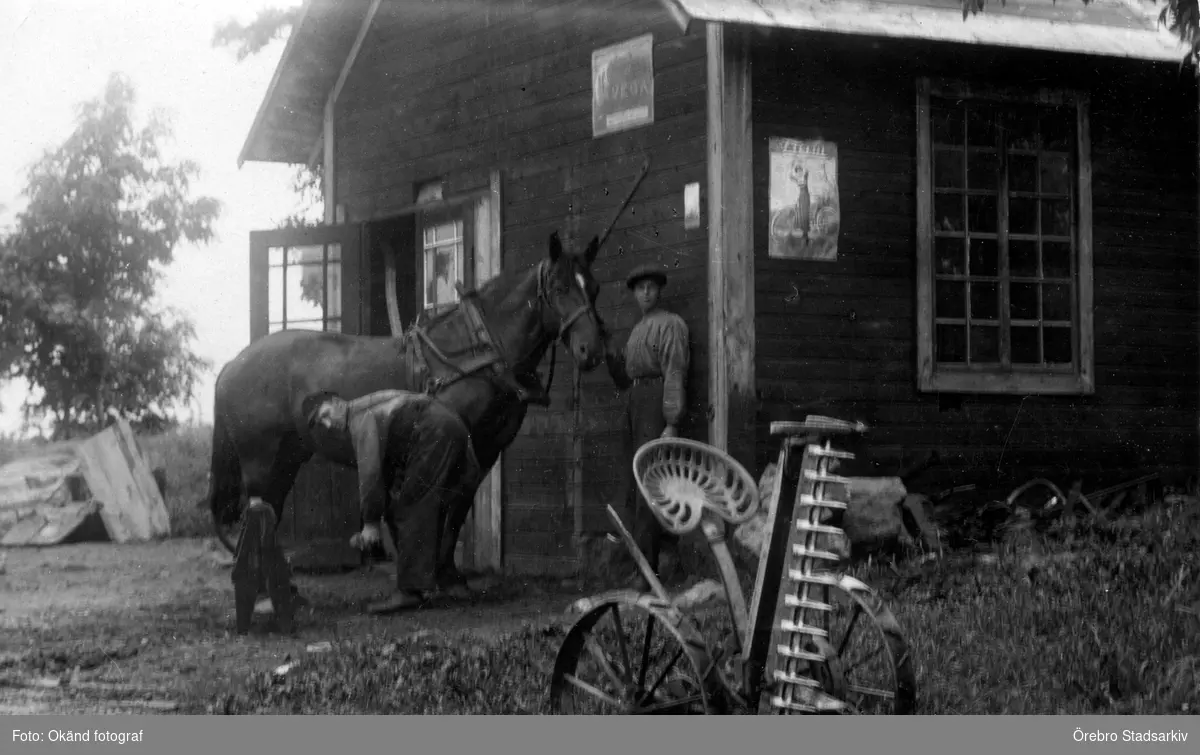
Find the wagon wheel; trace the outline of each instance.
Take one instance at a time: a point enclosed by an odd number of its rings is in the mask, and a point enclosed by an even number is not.
[[[578,620],[567,635],[557,657],[551,683],[551,710],[555,713],[577,715],[713,714],[724,708],[717,674],[695,624],[651,595],[635,597],[617,597],[605,600]]]
[[[828,660],[814,675],[827,692],[851,704],[851,712],[862,714],[889,715],[910,715],[915,707],[915,679],[910,652],[898,622],[879,596],[864,583],[850,576],[841,576],[839,587],[832,590],[828,643],[821,650]]]
[[[779,209],[771,220],[771,236],[777,239],[785,241],[790,238],[794,229],[795,217],[796,212],[794,206],[789,206]]]

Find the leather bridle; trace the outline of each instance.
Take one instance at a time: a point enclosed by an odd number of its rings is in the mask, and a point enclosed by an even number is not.
[[[587,290],[582,290],[583,296],[586,303],[579,307],[566,317],[560,317],[559,336],[551,345],[550,369],[544,389],[548,397],[553,380],[556,362],[556,349],[560,340],[565,348],[572,326],[584,316],[588,316],[597,330],[601,328],[600,319],[593,302],[587,294]],[[537,284],[537,303],[542,306],[549,307],[557,310],[552,301],[547,280],[549,273],[548,261],[544,260],[538,265]]]

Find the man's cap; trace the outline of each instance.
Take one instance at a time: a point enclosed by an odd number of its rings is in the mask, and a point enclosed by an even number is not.
[[[667,277],[665,271],[659,266],[651,264],[647,264],[639,266],[633,270],[627,278],[626,284],[629,289],[633,289],[642,279],[649,279],[653,280],[661,287],[666,285],[667,281]]]
[[[316,411],[322,406],[332,401],[341,402],[345,400],[335,392],[325,390],[321,390],[306,397],[302,402],[301,410],[303,415],[311,422]]]

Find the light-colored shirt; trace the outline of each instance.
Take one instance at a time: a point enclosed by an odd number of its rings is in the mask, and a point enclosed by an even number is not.
[[[674,426],[681,420],[686,404],[686,378],[690,362],[689,333],[686,323],[679,315],[657,308],[645,315],[633,328],[620,358],[614,363],[610,360],[609,369],[617,386],[623,389],[639,378],[663,377],[663,413],[666,424]]]
[[[347,402],[346,432],[324,439],[325,444],[338,447],[341,452],[352,451],[358,472],[360,504],[363,518],[366,523],[377,523],[382,519],[389,493],[384,486],[382,472],[388,439],[390,424],[397,412],[406,409],[419,409],[435,400],[427,393],[396,390],[383,390]]]

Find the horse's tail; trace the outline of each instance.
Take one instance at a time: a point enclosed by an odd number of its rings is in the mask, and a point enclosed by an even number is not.
[[[229,432],[219,396],[221,388],[217,388],[218,397],[214,407],[212,450],[209,478],[209,505],[217,532],[219,537],[224,535],[224,525],[235,522],[240,514],[242,478],[240,462],[235,446]]]

